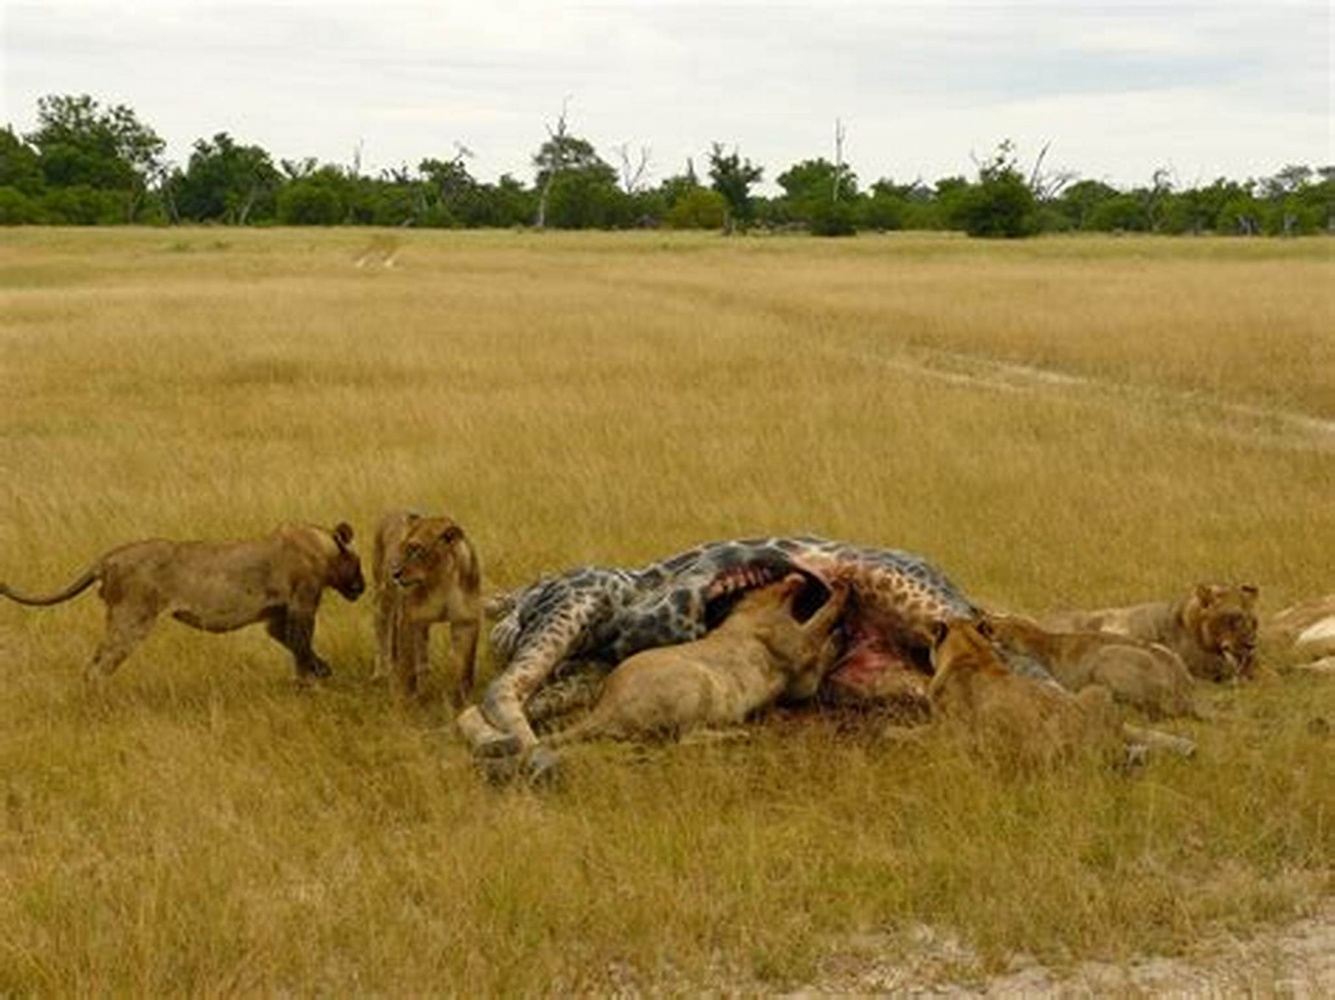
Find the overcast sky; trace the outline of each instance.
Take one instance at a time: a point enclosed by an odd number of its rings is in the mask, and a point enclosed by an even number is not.
[[[1141,183],[1157,166],[1171,166],[1181,182],[1271,174],[1286,163],[1331,164],[1331,14],[1328,2],[1082,2],[1075,0],[940,2],[550,2],[383,0],[0,0],[0,121],[29,131],[39,95],[86,93],[105,103],[127,103],[168,142],[168,157],[184,163],[194,140],[222,130],[284,158],[308,156],[346,164],[360,143],[368,171],[453,154],[457,141],[473,151],[472,173],[489,180],[506,171],[531,180],[531,156],[568,97],[570,127],[616,164],[616,146],[651,147],[655,179],[679,172],[689,156],[700,166],[711,141],[720,140],[766,168],[767,182],[796,160],[831,154],[834,119],[847,123],[846,157],[864,184],[886,175],[900,181],[965,173],[1003,138],[1012,138],[1026,162],[1050,139],[1049,164],[1120,184]]]

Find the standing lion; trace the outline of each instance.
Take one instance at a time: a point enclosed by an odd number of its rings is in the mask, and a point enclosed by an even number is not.
[[[382,678],[392,673],[401,695],[419,696],[422,677],[429,671],[429,628],[442,621],[451,627],[449,659],[456,679],[453,700],[457,707],[467,701],[473,686],[482,613],[481,588],[481,564],[475,549],[461,526],[448,515],[428,516],[401,509],[387,514],[377,527],[372,574],[377,588],[376,613],[377,656],[374,677]]]
[[[112,673],[147,635],[163,612],[190,626],[209,632],[225,632],[263,621],[270,635],[292,653],[299,677],[328,677],[332,670],[311,648],[317,611],[324,588],[332,588],[352,602],[364,591],[361,561],[352,546],[353,529],[345,522],[331,530],[312,525],[287,523],[263,538],[223,542],[147,540],[127,544],[102,555],[81,576],[57,594],[28,596],[0,583],[0,595],[22,604],[48,606],[72,599],[95,583],[100,583],[99,596],[107,607],[106,631],[86,671],[90,680],[99,681]]]

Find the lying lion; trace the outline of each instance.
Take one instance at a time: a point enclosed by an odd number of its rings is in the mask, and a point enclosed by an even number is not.
[[[382,678],[392,671],[402,694],[417,694],[421,677],[427,672],[429,631],[432,625],[445,621],[450,627],[450,662],[457,660],[454,701],[459,705],[468,700],[473,684],[482,611],[480,559],[461,527],[450,516],[425,516],[402,510],[385,515],[377,530],[372,574],[377,588],[376,618],[377,654],[375,677]]]
[[[1164,646],[1126,636],[1095,632],[1056,633],[1043,630],[1032,619],[1010,615],[994,615],[989,618],[993,641],[1005,650],[1021,652],[1040,661],[1067,691],[1078,692],[1092,685],[1106,686],[1116,701],[1129,705],[1153,718],[1197,715],[1192,699],[1193,679],[1179,656]]]
[[[540,745],[551,748],[594,739],[676,738],[694,729],[735,725],[782,697],[795,700],[811,699],[839,653],[835,629],[847,598],[846,586],[835,583],[828,599],[804,623],[796,619],[793,605],[811,581],[796,572],[778,582],[747,593],[720,626],[699,640],[674,646],[649,649],[631,656],[610,674],[598,702],[583,721],[545,738]]]
[[[932,655],[934,675],[928,691],[934,713],[947,729],[960,734],[967,745],[988,760],[1018,770],[1046,769],[1084,752],[1109,757],[1126,744],[1141,756],[1149,748],[1166,748],[1190,757],[1195,745],[1178,737],[1119,724],[1109,689],[1095,684],[1073,694],[1057,684],[1019,675],[1008,670],[992,642],[989,622],[959,619],[937,624]]]
[[[48,596],[28,596],[0,583],[0,595],[26,605],[47,606],[65,602],[100,581],[99,596],[107,606],[106,632],[85,672],[93,682],[110,675],[149,632],[164,611],[185,624],[208,632],[225,632],[263,621],[270,635],[292,653],[299,677],[328,677],[332,669],[311,649],[316,615],[324,588],[331,587],[351,602],[365,589],[360,560],[352,547],[353,529],[343,522],[332,531],[311,525],[289,524],[260,539],[219,542],[148,540],[131,543],[108,552],[65,589]]]
[[[1129,636],[1148,642],[1160,643],[1176,653],[1195,677],[1218,681],[1251,676],[1254,670],[1257,623],[1255,607],[1259,589],[1252,585],[1201,584],[1185,597],[1174,602],[1161,602],[1094,611],[1055,612],[1039,617],[1040,627],[1056,632],[1102,631]]]
[[[1335,593],[1299,603],[1274,614],[1266,622],[1261,634],[1267,644],[1281,651],[1286,657],[1299,663],[1321,668],[1326,670],[1335,669]]]

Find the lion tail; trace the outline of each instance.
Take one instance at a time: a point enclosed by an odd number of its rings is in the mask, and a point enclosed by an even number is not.
[[[80,594],[94,584],[100,577],[101,566],[95,565],[87,570],[78,578],[62,590],[54,594],[41,596],[27,595],[17,591],[4,583],[0,583],[0,595],[21,604],[33,606],[49,606],[67,601]]]

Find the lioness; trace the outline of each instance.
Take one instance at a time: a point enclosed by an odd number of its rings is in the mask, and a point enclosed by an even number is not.
[[[967,744],[990,761],[1022,769],[1045,769],[1074,756],[1079,750],[1107,756],[1124,744],[1137,757],[1152,748],[1170,750],[1188,757],[1195,751],[1191,741],[1154,731],[1119,725],[1109,689],[1095,684],[1073,694],[1057,684],[1009,672],[992,641],[988,620],[957,619],[936,624],[932,657],[934,675],[928,692],[934,712],[948,728],[961,732]]]
[[[838,656],[838,640],[834,632],[847,596],[847,586],[835,582],[825,603],[803,622],[796,620],[794,604],[811,581],[796,572],[778,582],[747,593],[718,628],[698,640],[674,646],[649,649],[631,656],[610,674],[598,702],[583,721],[545,738],[539,746],[555,747],[598,738],[621,739],[679,736],[692,729],[741,723],[747,716],[783,697],[798,700],[811,698]]]
[[[28,596],[0,583],[0,594],[22,604],[46,606],[68,601],[99,581],[99,596],[107,606],[106,631],[85,673],[94,682],[109,675],[149,633],[160,614],[166,611],[183,623],[209,632],[226,632],[263,620],[270,635],[292,652],[298,676],[328,677],[332,669],[311,649],[316,613],[324,588],[331,587],[351,602],[365,589],[360,560],[352,546],[353,528],[342,522],[331,531],[312,525],[288,524],[259,539],[220,542],[148,540],[131,543],[107,552],[67,588],[48,596]]]
[[[1192,677],[1179,656],[1164,646],[1145,642],[1131,637],[1097,632],[1048,632],[1031,619],[1012,615],[994,615],[989,618],[994,641],[1006,650],[1021,652],[1040,661],[1067,690],[1078,692],[1091,685],[1102,685],[1110,691],[1116,701],[1127,704],[1154,718],[1197,715],[1192,700]]]
[[[933,712],[947,727],[959,731],[969,746],[991,761],[1021,768],[1046,768],[1072,756],[1079,749],[1104,753],[1114,746],[1117,735],[1111,695],[1105,687],[1093,686],[1074,694],[1051,682],[1044,682],[1009,672],[990,640],[991,630],[986,620],[959,619],[937,623],[932,656],[934,675],[928,690]]]
[[[1274,614],[1266,622],[1262,631],[1263,639],[1300,663],[1320,662],[1335,665],[1335,593],[1299,603]]]
[[[480,562],[474,547],[460,526],[449,516],[426,516],[407,511],[388,513],[379,523],[374,548],[373,575],[377,589],[376,619],[377,655],[375,678],[383,677],[392,671],[401,692],[409,696],[419,691],[419,680],[428,670],[429,630],[434,623],[447,622],[450,627],[450,661],[458,660],[454,698],[456,705],[467,701],[473,684],[482,611]]]
[[[1174,602],[1148,603],[1129,607],[1087,611],[1056,612],[1041,616],[1037,622],[1042,628],[1057,632],[1104,631],[1162,644],[1177,654],[1195,677],[1218,681],[1251,676],[1254,670],[1257,629],[1256,603],[1258,588],[1252,585],[1201,584],[1185,597]]]

